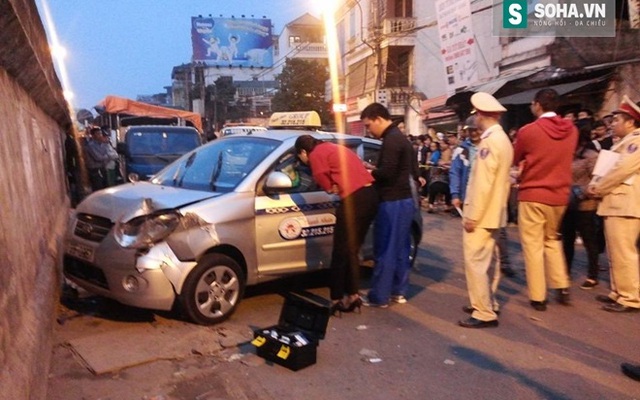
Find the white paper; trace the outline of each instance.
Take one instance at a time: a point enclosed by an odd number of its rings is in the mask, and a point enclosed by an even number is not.
[[[607,150],[601,150],[596,161],[592,174],[596,177],[595,181],[604,176],[608,174],[611,169],[619,162],[620,154],[613,151]],[[622,183],[632,185],[635,174],[627,179]]]

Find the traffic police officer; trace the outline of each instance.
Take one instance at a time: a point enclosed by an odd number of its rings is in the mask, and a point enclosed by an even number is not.
[[[507,110],[489,93],[478,92],[471,97],[471,102],[476,111],[476,123],[482,131],[481,140],[477,147],[477,154],[472,167],[463,208],[463,247],[466,278],[471,307],[463,307],[465,312],[471,312],[471,318],[459,321],[460,326],[470,328],[498,327],[497,313],[498,306],[495,296],[500,274],[494,270],[492,283],[489,277],[489,271],[500,227],[507,226],[507,201],[510,189],[509,171],[513,160],[513,150],[510,140],[498,122],[501,114]]]
[[[610,150],[620,155],[617,163],[601,177],[595,177],[588,189],[588,194],[595,197],[602,197],[597,214],[604,217],[606,242],[611,266],[611,291],[608,296],[599,295],[596,299],[604,303],[603,309],[612,312],[640,312],[640,280],[639,261],[640,257],[637,245],[640,235],[640,143],[640,107],[625,95],[619,107],[614,113],[612,125],[614,133],[620,140]]]

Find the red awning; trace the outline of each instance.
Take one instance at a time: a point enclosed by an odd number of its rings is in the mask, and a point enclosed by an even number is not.
[[[455,112],[453,111],[446,110],[445,104],[447,99],[447,94],[439,96],[429,99],[421,101],[420,113],[420,117],[424,120],[428,120],[447,117],[455,115]],[[436,109],[436,111],[429,111],[433,109]]]
[[[201,132],[203,131],[201,118],[199,114],[187,111],[153,105],[115,96],[108,96],[100,102],[96,108],[103,112],[114,114],[125,114],[134,116],[164,118],[179,118],[191,122],[192,125]]]

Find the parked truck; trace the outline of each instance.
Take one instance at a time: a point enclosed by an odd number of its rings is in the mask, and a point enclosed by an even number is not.
[[[202,137],[194,127],[180,126],[144,125],[126,127],[123,140],[118,142],[118,150],[123,161],[123,176],[131,181],[142,180],[147,180],[167,165],[186,153],[194,149],[202,144]]]
[[[203,144],[202,125],[200,115],[192,112],[148,104],[114,96],[108,96],[94,108],[100,113],[101,124],[107,126],[115,135],[118,151],[121,156],[120,166],[122,175],[125,180],[147,180],[167,165],[186,153]]]

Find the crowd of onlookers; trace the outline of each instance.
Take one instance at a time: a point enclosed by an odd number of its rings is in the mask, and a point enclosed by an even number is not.
[[[462,307],[470,318],[457,322],[465,328],[497,327],[500,308],[495,293],[500,274],[496,274],[500,254],[499,233],[505,227],[509,192],[516,192],[517,216],[530,306],[537,311],[546,311],[550,288],[557,304],[570,305],[571,267],[578,233],[586,249],[588,261],[587,278],[579,287],[588,291],[598,285],[598,255],[606,250],[610,265],[610,294],[596,296],[604,311],[619,313],[640,311],[639,245],[640,241],[640,182],[636,179],[640,169],[640,105],[625,95],[617,109],[597,120],[588,109],[558,115],[559,95],[554,89],[542,89],[535,94],[530,106],[535,121],[517,129],[515,136],[505,133],[499,121],[507,109],[489,93],[475,93],[470,100],[476,114],[465,121],[460,142],[454,138],[452,150],[450,137],[439,133],[421,136],[413,140],[417,159],[428,182],[422,195],[427,198],[427,212],[434,213],[436,197],[441,196],[447,211],[454,207],[462,219],[462,241],[470,305]],[[640,365],[622,364],[623,372],[640,381]],[[443,158],[442,144],[449,153]],[[443,185],[448,177],[448,188]]]
[[[600,150],[609,150],[620,139],[613,135],[612,126],[613,114],[606,115],[598,120],[588,108],[564,113],[561,118],[572,121],[580,134],[572,165],[573,183],[569,204],[562,220],[560,231],[566,264],[570,274],[575,251],[575,243],[583,244],[587,252],[588,263],[587,278],[581,285],[581,289],[590,289],[598,285],[599,255],[605,252],[604,226],[602,217],[597,215],[598,201],[585,195],[582,189],[590,183],[593,169]],[[438,132],[430,127],[425,135],[408,136],[414,148],[421,175],[427,183],[420,189],[421,205],[428,213],[447,212],[453,217],[462,218],[462,206],[471,163],[475,157],[475,147],[480,141],[481,135],[473,114],[456,131]],[[508,222],[513,225],[517,224],[518,167],[513,165],[511,173],[511,192],[508,203]],[[502,230],[500,243],[503,272],[507,275],[514,275],[506,249],[506,231]],[[518,128],[512,128],[508,133],[509,139],[514,143]]]

